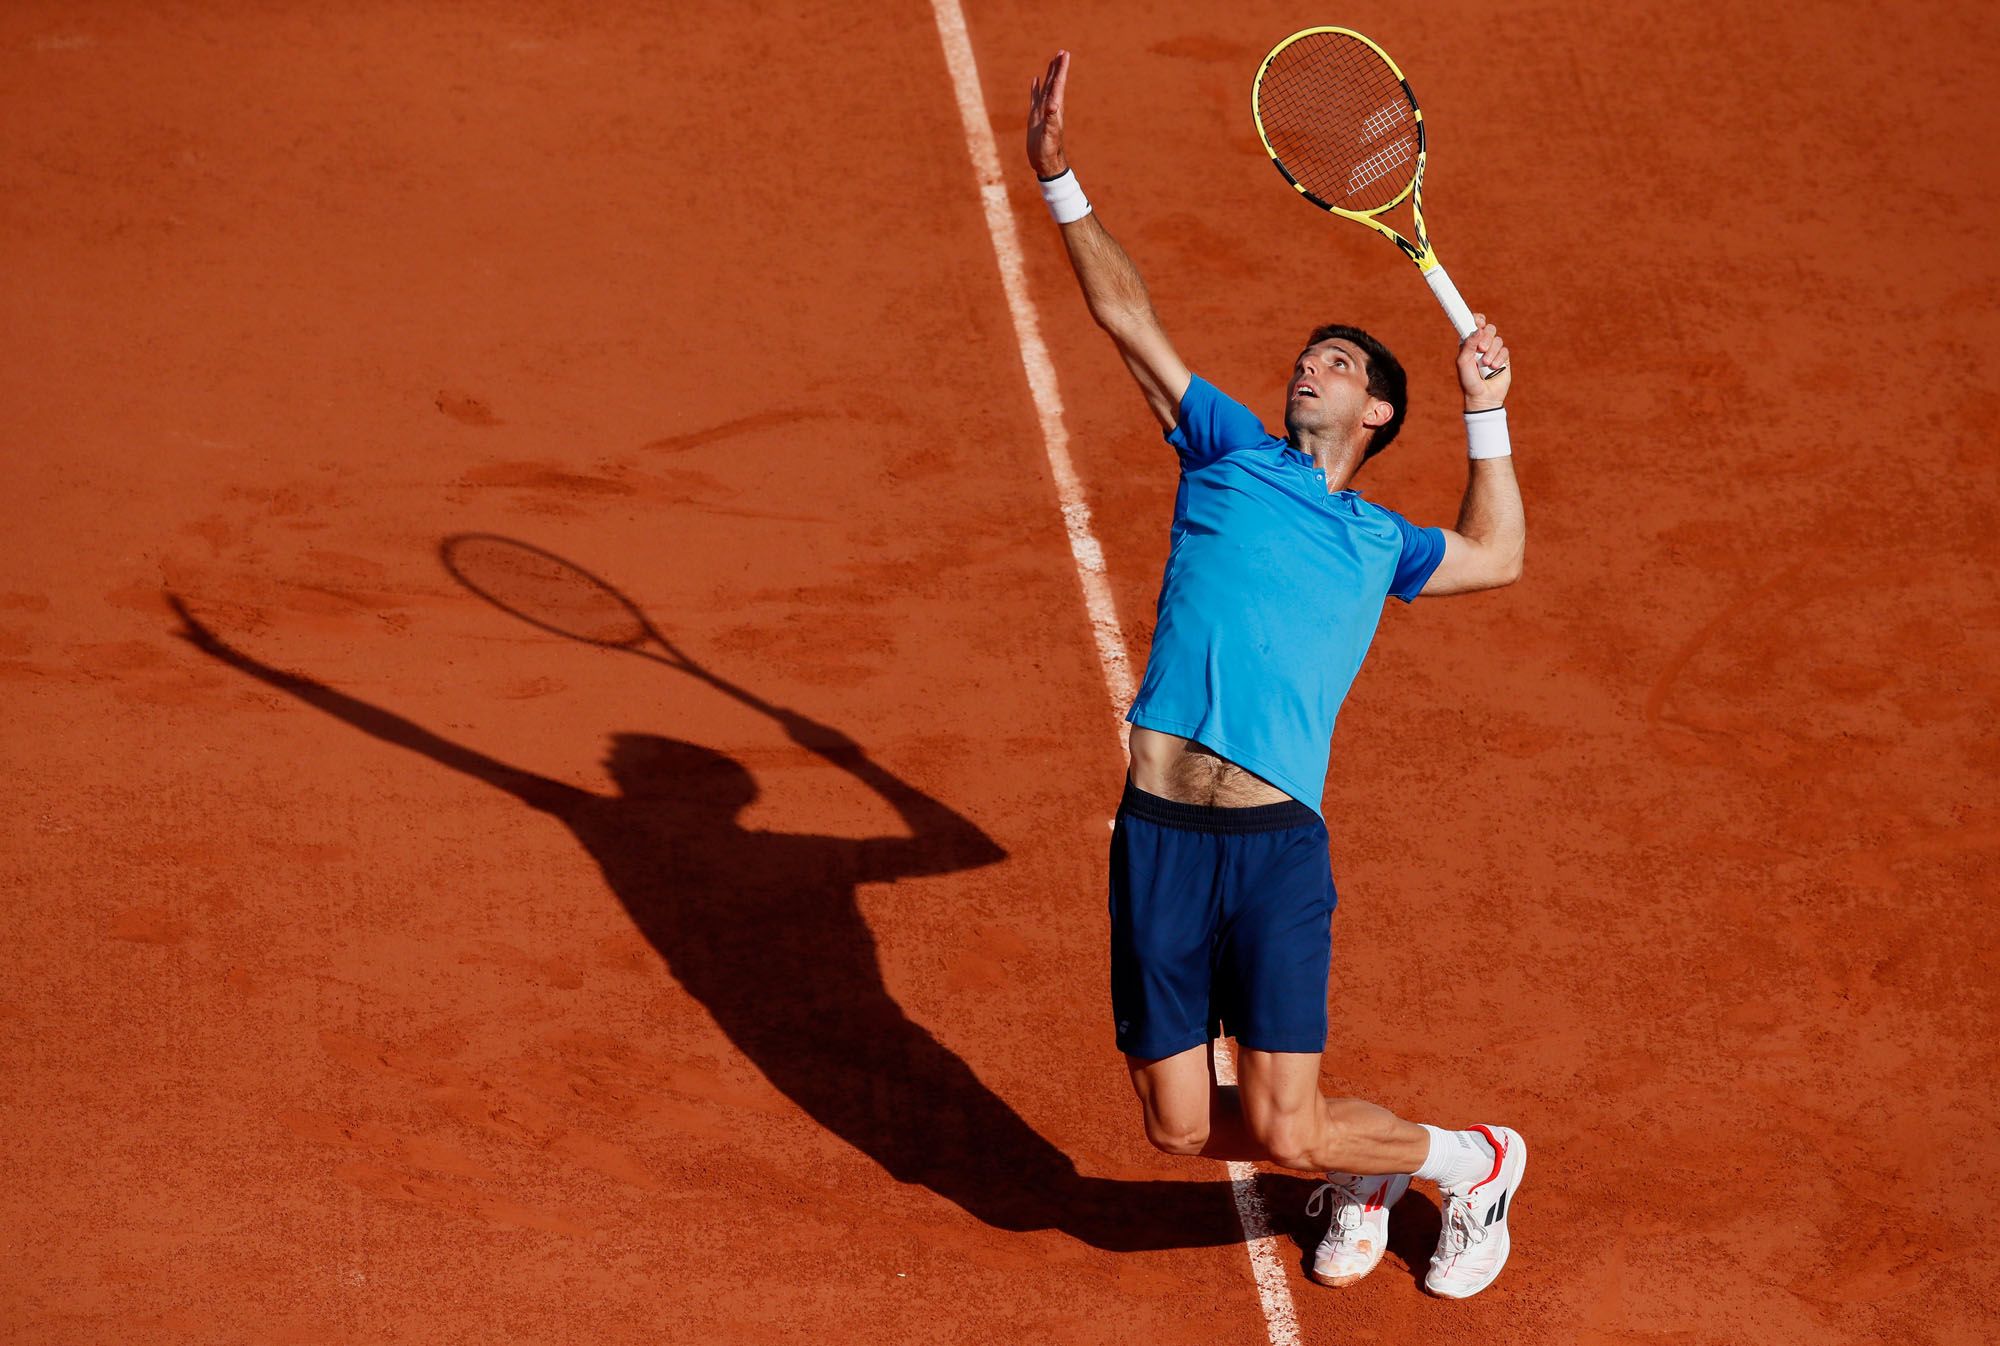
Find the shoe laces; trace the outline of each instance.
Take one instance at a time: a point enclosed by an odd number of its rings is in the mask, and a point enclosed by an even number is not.
[[[1447,1261],[1486,1239],[1490,1231],[1475,1217],[1471,1195],[1446,1191],[1447,1199],[1436,1256],[1440,1260]]]
[[[1317,1186],[1309,1197],[1305,1209],[1307,1217],[1317,1217],[1330,1202],[1332,1210],[1328,1235],[1344,1235],[1359,1228],[1363,1211],[1363,1201],[1360,1189],[1361,1179],[1357,1176],[1334,1177],[1330,1175],[1328,1179]]]

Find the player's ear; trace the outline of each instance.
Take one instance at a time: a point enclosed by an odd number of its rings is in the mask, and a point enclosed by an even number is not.
[[[1388,423],[1394,416],[1394,407],[1389,403],[1380,399],[1371,399],[1362,418],[1362,424],[1370,428],[1378,428]]]

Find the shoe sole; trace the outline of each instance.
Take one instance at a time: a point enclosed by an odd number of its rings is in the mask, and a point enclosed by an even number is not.
[[[1385,1224],[1381,1245],[1376,1249],[1372,1258],[1362,1270],[1351,1274],[1339,1276],[1322,1275],[1315,1267],[1309,1266],[1307,1272],[1309,1279],[1324,1286],[1339,1288],[1354,1284],[1377,1268],[1386,1253],[1388,1240]],[[1383,1204],[1384,1213],[1390,1212],[1408,1191],[1410,1180],[1406,1177],[1400,1177],[1392,1184],[1390,1194]]]
[[[1424,1289],[1435,1297],[1450,1299],[1463,1299],[1472,1297],[1490,1286],[1504,1268],[1511,1252],[1511,1237],[1508,1226],[1513,1211],[1514,1199],[1524,1177],[1527,1158],[1527,1146],[1517,1131],[1513,1133],[1513,1142],[1509,1147],[1508,1160],[1502,1165],[1501,1180],[1506,1196],[1507,1208],[1493,1233],[1500,1241],[1500,1254],[1491,1271],[1482,1281],[1470,1288],[1447,1290],[1434,1289],[1426,1278]]]

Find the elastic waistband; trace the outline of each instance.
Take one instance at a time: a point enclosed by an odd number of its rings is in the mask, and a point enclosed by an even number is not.
[[[1313,809],[1299,801],[1289,799],[1261,805],[1234,807],[1193,804],[1170,800],[1139,789],[1127,779],[1119,807],[1120,814],[1179,829],[1221,833],[1253,833],[1282,830],[1319,823],[1320,819]]]

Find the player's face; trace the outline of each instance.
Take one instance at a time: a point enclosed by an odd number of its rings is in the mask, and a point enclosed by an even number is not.
[[[1353,433],[1374,399],[1368,395],[1366,356],[1346,340],[1330,339],[1302,351],[1293,368],[1286,402],[1286,425],[1292,431]]]

